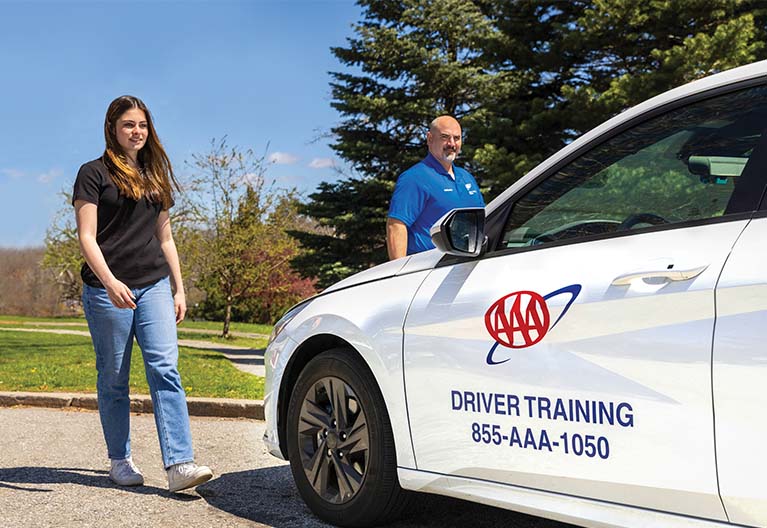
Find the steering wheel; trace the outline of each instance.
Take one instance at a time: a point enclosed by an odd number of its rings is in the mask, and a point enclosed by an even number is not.
[[[620,223],[617,230],[628,230],[634,227],[635,225],[640,224],[660,225],[669,223],[667,220],[660,216],[652,213],[647,213],[643,212],[630,215]]]
[[[587,220],[581,220],[566,224],[540,234],[526,244],[532,246],[564,239],[578,237],[601,234],[616,231],[620,225],[619,221],[608,219],[591,219]]]

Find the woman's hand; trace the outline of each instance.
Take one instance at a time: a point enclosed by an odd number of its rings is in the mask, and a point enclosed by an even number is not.
[[[184,320],[187,309],[186,305],[185,296],[184,292],[177,292],[173,297],[174,301],[174,305],[176,318],[176,324],[180,324]]]
[[[118,308],[125,308],[134,309],[136,308],[135,299],[130,289],[123,283],[116,279],[115,280],[105,285],[107,293],[113,305]]]

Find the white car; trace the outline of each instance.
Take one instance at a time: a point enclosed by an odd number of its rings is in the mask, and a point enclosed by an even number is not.
[[[682,527],[767,526],[767,322],[767,133],[767,60],[724,72],[664,93],[618,115],[556,153],[482,209],[453,210],[431,230],[437,249],[383,264],[342,281],[289,311],[277,324],[266,353],[265,442],[273,455],[289,460],[298,490],[313,512],[326,521],[345,526],[376,525],[394,517],[412,490],[452,496],[589,527]]]

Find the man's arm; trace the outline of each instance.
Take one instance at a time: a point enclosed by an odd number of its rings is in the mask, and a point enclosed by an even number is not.
[[[407,234],[407,226],[401,221],[390,217],[387,218],[386,231],[386,238],[388,255],[391,261],[392,260],[406,256],[407,250],[408,235]]]

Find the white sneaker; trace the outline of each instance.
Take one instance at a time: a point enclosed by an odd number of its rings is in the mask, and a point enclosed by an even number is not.
[[[119,460],[111,460],[111,468],[109,474],[110,479],[115,483],[122,486],[132,486],[143,485],[144,481],[143,476],[139,470],[134,464],[131,458]]]
[[[169,491],[174,492],[194,487],[206,482],[212,478],[213,474],[210,468],[203,466],[198,466],[191,462],[187,462],[170,466],[167,470],[167,474],[169,487]]]

